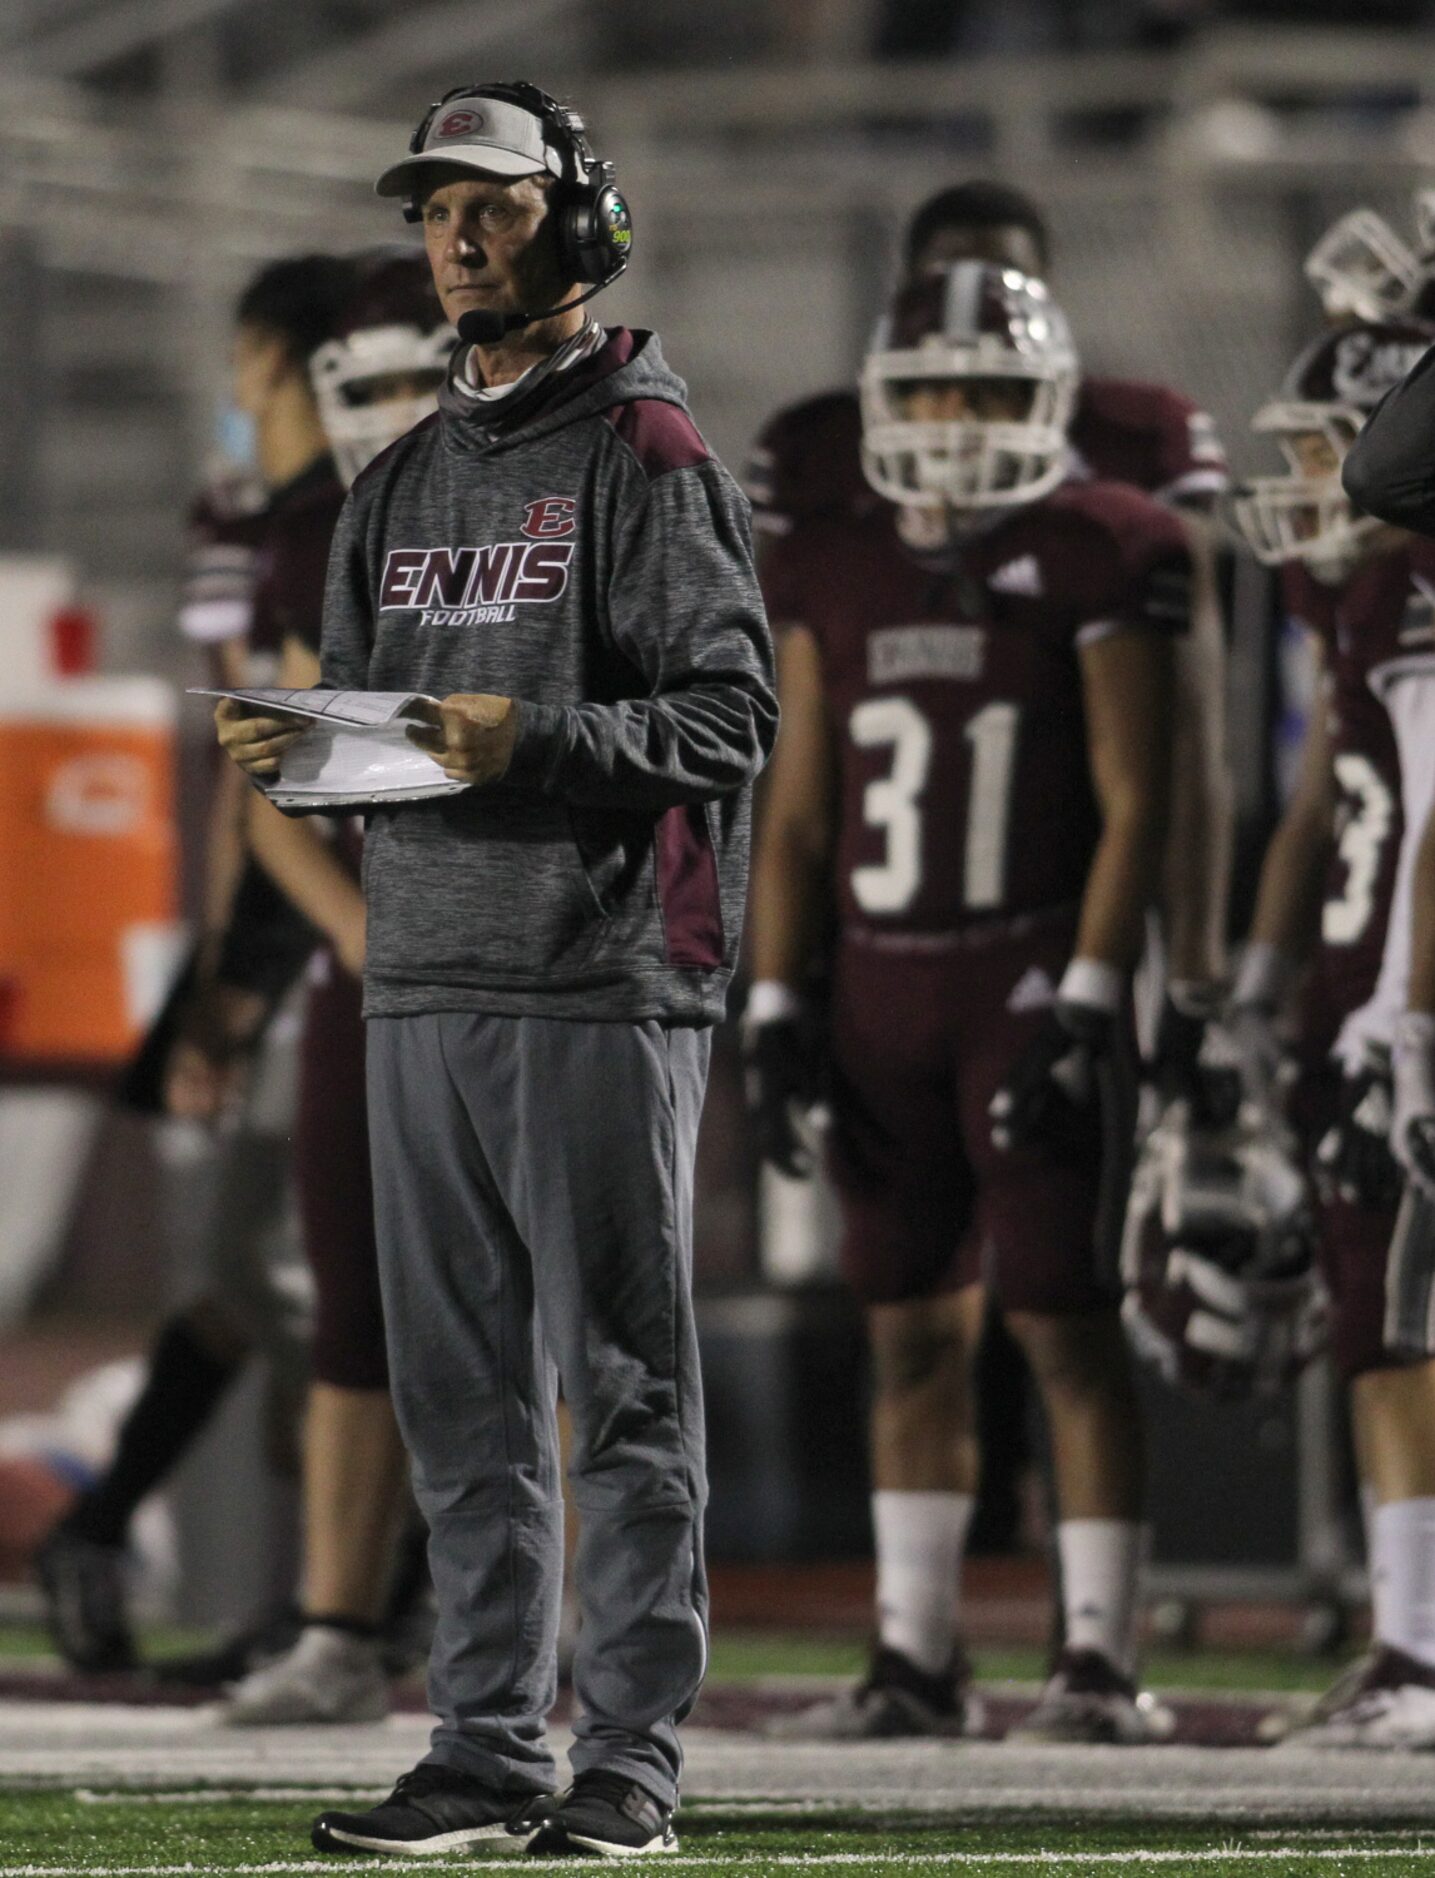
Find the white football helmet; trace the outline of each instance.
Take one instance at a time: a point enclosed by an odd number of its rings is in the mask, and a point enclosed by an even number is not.
[[[1123,1317],[1135,1353],[1169,1381],[1200,1393],[1230,1398],[1271,1393],[1285,1385],[1323,1345],[1327,1300],[1314,1263],[1314,1230],[1309,1186],[1284,1135],[1246,1111],[1228,1128],[1207,1131],[1192,1125],[1185,1103],[1176,1102],[1149,1133],[1140,1152],[1127,1211],[1122,1245]]]
[[[444,378],[457,335],[444,317],[424,255],[391,251],[378,258],[368,270],[335,338],[318,348],[310,361],[310,373],[322,422],[342,481],[347,487],[373,458],[435,410],[437,391]]]
[[[1410,313],[1426,278],[1420,260],[1380,215],[1370,209],[1356,209],[1339,218],[1314,245],[1303,266],[1307,278],[1317,293],[1327,316],[1334,320],[1380,321]]]
[[[963,260],[904,286],[878,324],[860,378],[864,474],[877,493],[902,507],[942,507],[956,513],[999,511],[1032,502],[1053,489],[1068,473],[1068,434],[1079,383],[1078,360],[1065,317],[1043,283],[1012,268]],[[1015,413],[986,416],[970,408],[955,416],[920,416],[910,410],[919,389],[938,392],[949,386],[994,388],[1010,387]]]
[[[1428,268],[1435,259],[1435,189],[1427,188],[1416,191],[1414,199],[1414,216],[1417,244],[1423,264]]]
[[[1415,365],[1435,338],[1435,326],[1413,319],[1364,321],[1327,332],[1302,351],[1289,370],[1281,396],[1261,407],[1252,423],[1254,432],[1276,439],[1289,467],[1288,475],[1256,477],[1231,491],[1224,505],[1225,516],[1259,560],[1270,566],[1299,559],[1320,578],[1338,582],[1351,571],[1380,522],[1356,509],[1345,494],[1340,477],[1340,463],[1374,407]],[[1329,466],[1314,474],[1307,454],[1312,439],[1324,439]]]

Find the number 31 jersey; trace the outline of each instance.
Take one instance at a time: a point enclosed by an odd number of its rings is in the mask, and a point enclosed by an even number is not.
[[[1182,525],[1168,510],[1124,484],[1070,483],[965,542],[953,566],[937,567],[902,544],[896,510],[885,504],[861,518],[814,519],[771,545],[762,573],[773,626],[805,626],[818,641],[839,769],[838,900],[842,922],[896,935],[938,935],[993,917],[1007,918],[1072,905],[1082,894],[1100,826],[1088,755],[1079,660],[1081,646],[1116,631],[1181,631],[1189,613],[1189,553]]]

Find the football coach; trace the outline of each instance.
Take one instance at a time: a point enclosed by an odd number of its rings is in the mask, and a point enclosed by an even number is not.
[[[440,701],[422,738],[463,793],[371,811],[365,842],[367,1071],[378,1236],[395,1400],[426,1521],[439,1614],[428,1691],[437,1722],[428,1754],[380,1806],[315,1821],[320,1849],[437,1852],[521,1832],[535,1855],[668,1852],[682,1758],[676,1729],[693,1704],[706,1663],[704,1430],[690,1282],[694,1153],[713,1023],[721,1018],[743,916],[752,786],[777,733],[771,646],[751,559],[747,503],[700,436],[653,333],[596,325],[582,305],[623,270],[632,238],[627,208],[575,115],[529,84],[464,86],[435,105],[377,188],[421,224],[441,303],[461,335],[438,409],[356,479],[334,536],[321,632],[324,686],[424,693]],[[580,1516],[574,1785],[558,1797],[544,1723],[554,1700],[562,1551],[555,1404],[559,1381],[573,1418],[571,1481]],[[219,707],[220,740],[252,775],[274,774],[294,721]]]

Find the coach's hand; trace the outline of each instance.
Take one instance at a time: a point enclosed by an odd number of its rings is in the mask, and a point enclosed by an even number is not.
[[[472,785],[484,785],[502,778],[509,766],[517,737],[519,712],[513,699],[489,694],[453,694],[434,705],[424,706],[424,722],[408,730],[409,739],[439,762],[447,778]]]
[[[215,723],[220,744],[235,763],[251,777],[272,777],[279,773],[282,754],[311,720],[288,713],[257,713],[255,707],[234,699],[222,699],[216,708]]]

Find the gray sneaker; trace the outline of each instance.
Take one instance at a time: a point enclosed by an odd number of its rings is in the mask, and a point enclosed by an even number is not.
[[[856,1686],[795,1713],[774,1718],[766,1730],[772,1737],[813,1741],[869,1740],[902,1737],[957,1738],[979,1734],[984,1723],[984,1707],[971,1690],[969,1669],[963,1657],[955,1656],[947,1671],[932,1676],[897,1651],[880,1645],[874,1653],[867,1676]]]
[[[230,1691],[217,1716],[223,1724],[242,1727],[375,1722],[385,1719],[390,1709],[390,1689],[379,1642],[320,1624],[307,1625],[290,1651],[242,1679]]]

